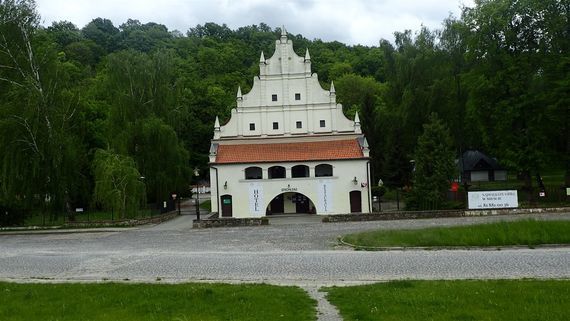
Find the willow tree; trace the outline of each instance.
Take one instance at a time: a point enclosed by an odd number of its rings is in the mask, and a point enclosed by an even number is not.
[[[71,210],[73,199],[80,189],[78,185],[83,179],[81,171],[84,155],[81,139],[76,132],[79,97],[72,88],[73,82],[71,75],[75,67],[59,60],[50,39],[39,26],[39,18],[33,1],[21,0],[7,0],[0,3],[0,197],[10,203],[26,203],[28,207],[32,201],[41,203],[41,207],[61,210],[65,208]]]
[[[136,213],[145,202],[145,185],[133,159],[127,156],[117,154],[112,151],[104,150],[97,150],[94,157],[93,166],[95,181],[95,189],[94,200],[108,210],[117,211],[119,218],[123,218],[134,217]]]

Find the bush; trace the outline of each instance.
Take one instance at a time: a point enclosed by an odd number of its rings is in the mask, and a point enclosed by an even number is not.
[[[377,196],[379,197],[383,196],[386,192],[386,187],[384,186],[374,186],[371,188],[371,192],[373,196]]]

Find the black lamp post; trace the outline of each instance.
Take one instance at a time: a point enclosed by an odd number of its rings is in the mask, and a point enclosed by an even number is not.
[[[197,221],[200,221],[200,217],[199,200],[199,183],[198,185],[199,169],[197,168],[194,169],[194,174],[196,178],[196,209]]]

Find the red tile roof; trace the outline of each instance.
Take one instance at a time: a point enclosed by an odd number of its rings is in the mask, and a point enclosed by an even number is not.
[[[341,140],[310,142],[258,144],[219,145],[215,163],[246,163],[269,162],[293,161],[329,160],[362,158],[364,157],[359,144],[355,138],[350,140]]]

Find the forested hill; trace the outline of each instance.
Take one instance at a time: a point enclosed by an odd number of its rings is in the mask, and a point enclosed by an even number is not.
[[[105,18],[97,18],[81,28],[65,20],[42,28],[33,0],[5,0],[0,3],[0,206],[37,206],[38,195],[45,195],[54,210],[98,202],[112,206],[141,202],[145,195],[149,202],[161,201],[174,191],[188,191],[194,167],[202,168],[201,176],[207,175],[207,155],[216,114],[222,122],[228,120],[238,85],[247,93],[258,71],[260,51],[270,57],[281,30],[262,23],[231,30],[227,26],[208,23],[191,28],[185,33],[169,30],[164,25],[129,20],[117,27]],[[563,167],[570,172],[570,54],[570,3],[566,0],[481,0],[472,8],[465,8],[461,17],[443,20],[441,30],[395,31],[395,43],[380,39],[376,47],[351,46],[341,43],[307,39],[300,35],[289,35],[299,56],[309,49],[315,71],[325,89],[334,80],[338,98],[350,118],[357,109],[372,149],[374,175],[395,186],[409,181],[409,166],[423,125],[434,112],[450,130],[455,153],[471,148],[484,150],[510,169],[527,175],[549,166]],[[118,176],[128,197],[109,196]]]

